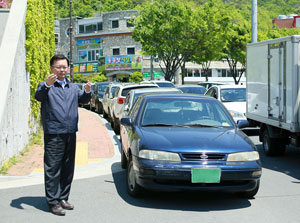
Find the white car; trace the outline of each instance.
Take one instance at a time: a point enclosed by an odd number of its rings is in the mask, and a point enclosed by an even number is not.
[[[120,129],[120,123],[119,118],[121,110],[122,107],[126,96],[129,91],[134,89],[145,88],[158,88],[158,85],[152,83],[148,84],[125,83],[124,83],[118,85],[115,91],[114,97],[112,98],[110,110],[110,121],[111,125],[116,133],[119,133]]]
[[[115,91],[118,85],[120,85],[120,83],[112,82],[106,87],[102,101],[103,107],[103,117],[105,118],[109,118],[110,120],[110,113],[112,100],[114,97]]]
[[[152,83],[156,84],[160,87],[175,87],[175,86],[172,82],[164,80],[151,80],[147,81],[142,81],[141,83],[145,84],[146,83]]]
[[[236,123],[240,120],[244,120],[248,121],[245,115],[246,111],[246,86],[242,85],[216,85],[211,87],[206,91],[205,95],[213,97],[222,102],[224,106],[225,106],[232,116]]]
[[[127,95],[125,99],[124,104],[121,109],[119,119],[128,115],[128,113],[132,107],[139,96],[143,94],[154,93],[182,93],[182,91],[180,89],[171,87],[166,87],[162,88],[143,88],[131,90]]]

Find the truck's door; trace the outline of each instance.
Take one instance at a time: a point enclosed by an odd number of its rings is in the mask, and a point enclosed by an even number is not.
[[[268,67],[268,89],[269,93],[268,102],[268,116],[273,119],[281,121],[285,121],[285,94],[286,78],[285,74],[286,66],[286,42],[279,42],[281,43],[269,44]]]

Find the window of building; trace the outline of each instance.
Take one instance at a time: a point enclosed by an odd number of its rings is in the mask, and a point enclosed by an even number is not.
[[[88,62],[97,61],[98,59],[101,55],[100,54],[100,50],[98,49],[94,49],[96,50],[83,50],[78,52],[79,63],[80,62]]]
[[[120,49],[118,48],[113,48],[113,55],[120,55]]]
[[[210,77],[212,77],[212,71],[213,70],[209,69],[206,74],[204,70],[201,70],[201,77],[207,77],[205,76]]]
[[[85,24],[79,25],[79,33],[90,33],[98,31],[102,31],[103,29],[103,24],[102,22],[98,22],[98,23]]]
[[[113,20],[112,23],[112,28],[118,28],[119,26],[119,20]]]
[[[67,28],[65,32],[65,34],[68,38],[70,34],[70,28]]]
[[[79,25],[79,33],[84,33],[85,32],[85,28],[84,25]]]
[[[193,71],[189,69],[187,71],[187,77],[193,77]]]
[[[58,44],[59,42],[59,34],[57,33],[55,33],[55,44]]]
[[[197,68],[195,71],[194,69],[194,77],[200,77],[200,72]]]
[[[89,33],[97,31],[96,30],[96,24],[90,24],[86,26],[85,27],[85,33]]]
[[[127,55],[135,55],[135,48],[134,47],[131,47],[127,48]]]
[[[102,22],[98,22],[97,25],[97,29],[98,31],[102,31],[103,29],[103,23]]]
[[[226,69],[218,69],[217,72],[218,77],[226,77]]]

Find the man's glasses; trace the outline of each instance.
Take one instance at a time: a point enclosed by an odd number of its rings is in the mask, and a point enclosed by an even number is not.
[[[51,66],[58,70],[67,70],[69,68],[67,67],[63,67],[55,66]]]

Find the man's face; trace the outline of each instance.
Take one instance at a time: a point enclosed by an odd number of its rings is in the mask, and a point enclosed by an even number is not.
[[[53,65],[51,67],[51,72],[55,74],[56,75],[58,80],[63,81],[66,76],[68,73],[69,69],[68,64],[66,59],[61,59],[63,60],[55,60]]]

